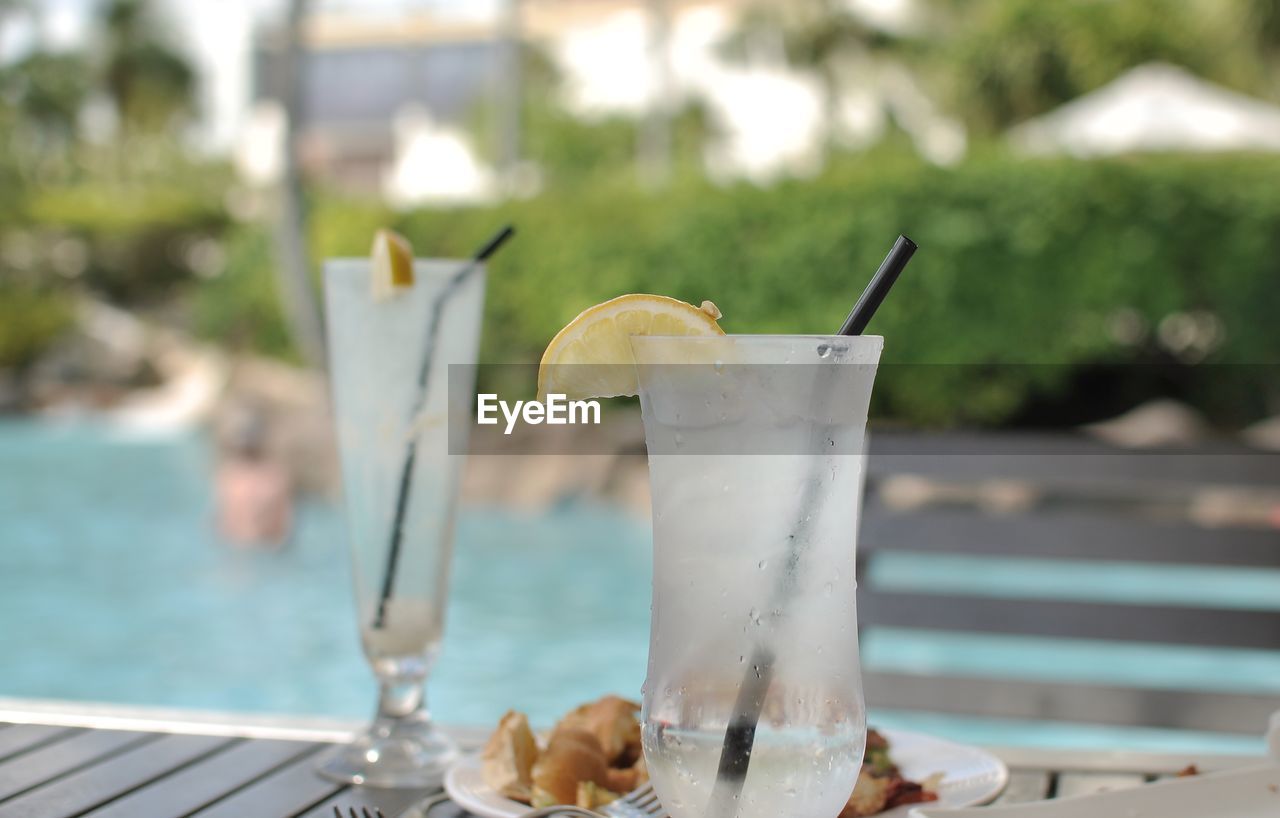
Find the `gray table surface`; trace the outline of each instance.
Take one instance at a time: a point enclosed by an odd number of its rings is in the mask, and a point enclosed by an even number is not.
[[[315,773],[316,762],[354,727],[349,724],[155,711],[63,703],[36,703],[0,699],[0,818],[183,818],[292,818],[334,816],[334,806],[378,808],[389,818],[397,817],[428,793],[343,786],[324,780]],[[1198,757],[1092,751],[1046,751],[995,749],[1012,770],[1009,785],[995,803],[1016,803],[1131,787],[1171,775],[1193,762],[1204,772],[1256,763],[1262,758],[1235,756]],[[429,818],[461,818],[465,813],[448,802],[431,809]],[[454,730],[464,747],[475,747],[484,735],[474,730]]]

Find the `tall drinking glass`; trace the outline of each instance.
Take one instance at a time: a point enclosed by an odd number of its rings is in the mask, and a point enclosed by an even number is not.
[[[674,818],[781,817],[830,818],[841,812],[855,784],[865,745],[865,717],[858,652],[855,594],[855,548],[864,468],[864,436],[869,401],[883,340],[879,337],[731,336],[714,338],[633,337],[650,470],[654,543],[651,639],[642,713],[644,753],[657,794]]]
[[[449,402],[468,399],[473,384],[484,290],[483,268],[476,268],[459,280],[464,261],[415,260],[415,285],[386,300],[372,298],[369,261],[339,258],[326,262],[324,270],[333,398],[351,549],[357,614],[362,646],[381,688],[374,723],[350,744],[324,761],[320,771],[332,779],[382,787],[430,787],[439,785],[447,766],[458,756],[455,746],[434,728],[425,705],[424,684],[442,638],[461,456],[449,455],[448,413],[469,410]]]

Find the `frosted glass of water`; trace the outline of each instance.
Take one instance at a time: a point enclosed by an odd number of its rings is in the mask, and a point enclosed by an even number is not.
[[[653,508],[654,568],[650,651],[642,711],[644,753],[656,791],[673,818],[830,818],[839,814],[855,784],[865,745],[865,716],[858,652],[855,598],[855,547],[863,476],[866,414],[883,340],[878,337],[731,336],[719,338],[633,337],[649,460]],[[740,748],[743,732],[730,730],[730,721],[745,709],[759,714],[746,756],[722,759],[727,730]],[[739,773],[721,772],[726,762]]]
[[[386,787],[429,787],[439,785],[446,769],[457,757],[457,749],[433,727],[425,705],[424,684],[442,638],[461,455],[449,455],[449,412],[467,412],[473,387],[484,290],[484,269],[475,268],[462,280],[449,284],[466,262],[447,260],[415,260],[415,284],[388,300],[373,301],[367,260],[337,259],[326,262],[324,270],[332,388],[351,552],[360,639],[381,688],[374,724],[349,745],[323,762],[321,772],[336,780]],[[400,488],[411,444],[410,489],[405,497],[399,553],[390,584],[388,578],[392,535]],[[429,368],[425,391],[417,386],[426,355]]]

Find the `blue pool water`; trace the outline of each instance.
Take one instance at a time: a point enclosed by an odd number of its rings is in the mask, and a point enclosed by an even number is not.
[[[301,508],[295,546],[278,554],[234,551],[218,541],[212,523],[210,487],[211,453],[200,436],[128,441],[88,426],[47,426],[11,421],[0,425],[0,694],[244,711],[365,717],[375,694],[357,643],[343,523],[336,508],[314,501]],[[547,722],[584,700],[612,690],[638,696],[647,650],[650,563],[648,522],[602,507],[583,507],[536,516],[486,509],[466,509],[459,523],[446,641],[430,687],[431,704],[440,719],[457,723],[495,722],[507,706],[520,708]]]
[[[211,451],[200,435],[147,440],[121,438],[98,426],[0,422],[0,695],[236,711],[363,718],[370,712],[374,691],[357,643],[343,524],[336,507],[313,501],[301,507],[294,547],[279,553],[238,552],[220,542],[213,530],[210,489]],[[443,722],[491,724],[510,706],[526,711],[536,723],[549,724],[572,706],[609,691],[638,697],[647,653],[650,562],[648,521],[604,506],[574,505],[534,515],[493,508],[465,508],[459,523],[445,643],[429,690],[433,710]],[[863,639],[863,663],[887,670],[952,672],[1154,686],[1201,686],[1280,697],[1280,653],[1115,645],[1082,641],[1053,647],[1011,637],[879,631]],[[1010,559],[994,565],[900,554],[879,563],[881,586],[909,589],[936,584],[977,593],[1072,595],[1164,599],[1169,593],[1203,597],[1201,605],[1233,598],[1280,600],[1280,575],[1261,574],[1182,577],[1114,566],[1103,583],[1050,576]],[[978,743],[1193,751],[1260,752],[1261,738],[952,718],[905,712],[872,712],[880,725],[910,727]]]

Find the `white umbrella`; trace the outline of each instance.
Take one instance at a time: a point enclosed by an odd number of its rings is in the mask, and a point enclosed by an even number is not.
[[[1208,82],[1179,67],[1161,63],[1149,63],[1130,70],[1111,83],[1049,113],[1013,128],[1008,135],[1014,146],[1025,153],[1039,155],[1066,153],[1081,157],[1102,156],[1145,151],[1280,151],[1280,108]]]

